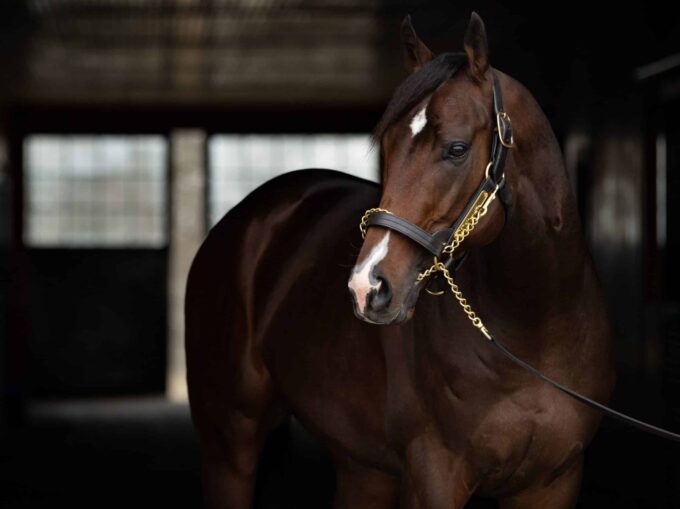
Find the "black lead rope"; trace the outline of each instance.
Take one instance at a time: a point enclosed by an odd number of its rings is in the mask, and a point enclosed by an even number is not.
[[[664,438],[680,443],[680,435],[631,417],[583,395],[570,388],[563,385],[553,380],[531,365],[516,356],[500,343],[491,335],[490,343],[500,352],[515,364],[531,373],[546,383],[586,405],[602,412],[610,417],[646,432]]]

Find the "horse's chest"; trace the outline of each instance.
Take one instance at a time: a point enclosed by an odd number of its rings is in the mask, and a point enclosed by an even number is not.
[[[483,378],[484,367],[474,368],[474,360],[461,355],[452,360],[441,356],[435,358],[418,349],[394,342],[385,346],[387,374],[387,391],[385,423],[388,442],[402,457],[408,458],[406,451],[425,434],[436,435],[436,440],[428,440],[429,447],[438,448],[454,462],[459,458],[469,464],[483,477],[492,482],[502,482],[522,469],[535,437],[536,416],[507,398],[501,397]]]
[[[411,438],[418,433],[423,426],[427,426],[429,418],[418,389],[415,374],[413,359],[407,341],[400,340],[396,341],[388,339],[383,342],[386,369],[385,414],[384,418],[386,438],[391,447],[401,454],[404,448]]]
[[[425,430],[439,429],[444,438],[449,434],[457,439],[468,436],[474,425],[468,417],[484,404],[484,398],[478,398],[474,380],[467,380],[459,365],[440,358],[434,362],[430,355],[418,346],[419,339],[405,338],[399,341],[393,339],[383,342],[386,365],[386,380],[385,423],[387,438],[391,446],[401,452],[418,436]],[[464,364],[467,360],[457,359],[458,363]]]

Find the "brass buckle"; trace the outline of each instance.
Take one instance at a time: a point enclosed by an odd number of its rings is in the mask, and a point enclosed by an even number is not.
[[[508,121],[510,124],[510,118],[506,111],[499,111],[497,114],[497,129],[500,142],[503,146],[510,149],[515,147],[514,138],[511,131],[510,143],[507,143],[504,139],[505,129],[502,129],[502,125],[501,118]]]

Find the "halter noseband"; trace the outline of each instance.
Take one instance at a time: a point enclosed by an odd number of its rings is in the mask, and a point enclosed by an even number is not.
[[[364,214],[360,226],[363,237],[366,233],[366,229],[371,226],[379,226],[393,230],[407,237],[427,250],[436,258],[440,258],[446,254],[451,254],[453,243],[460,228],[468,222],[473,214],[481,208],[486,209],[491,202],[498,194],[505,208],[506,214],[510,204],[510,196],[505,184],[505,179],[503,170],[508,150],[514,147],[514,143],[510,118],[503,108],[501,89],[495,73],[492,69],[493,106],[495,118],[495,126],[494,130],[496,134],[493,138],[491,149],[491,158],[486,168],[484,178],[468,202],[463,211],[451,227],[430,233],[409,221],[384,209],[370,209]],[[446,262],[447,266],[452,262],[451,256]]]

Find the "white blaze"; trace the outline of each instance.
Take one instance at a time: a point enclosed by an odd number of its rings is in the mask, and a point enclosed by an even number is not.
[[[410,127],[412,132],[412,137],[414,137],[423,130],[427,123],[426,110],[427,106],[425,106],[413,117],[410,123]]]
[[[355,267],[352,276],[347,286],[354,292],[358,304],[359,312],[363,314],[365,308],[367,295],[373,290],[377,292],[380,288],[381,282],[374,284],[371,282],[370,275],[374,267],[387,255],[390,232],[387,232],[383,238],[372,250],[368,257],[363,261],[361,265]]]

